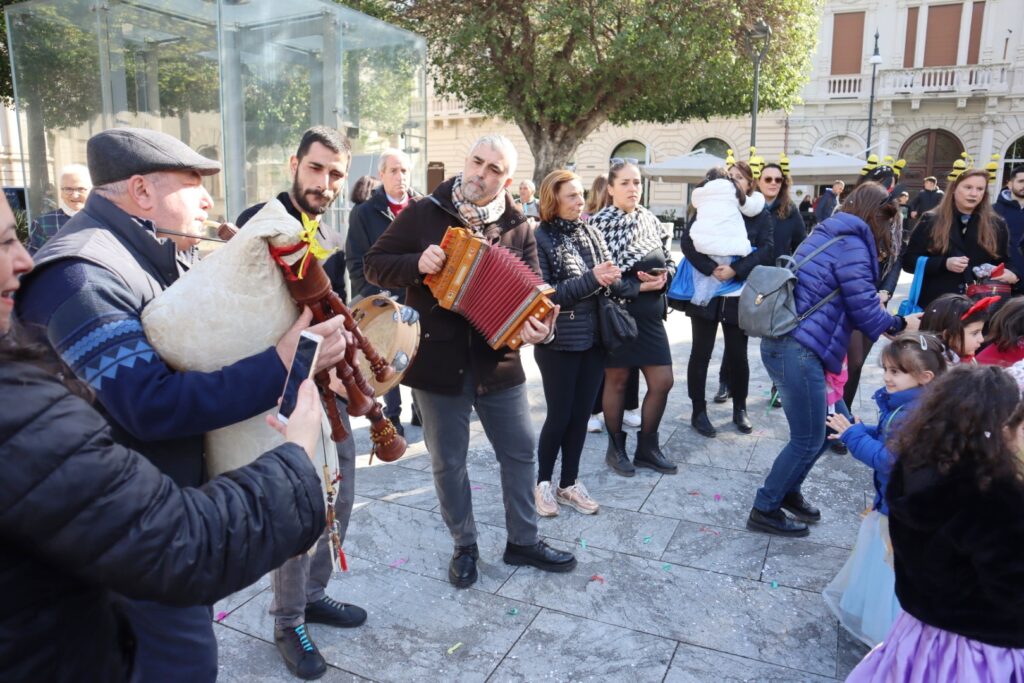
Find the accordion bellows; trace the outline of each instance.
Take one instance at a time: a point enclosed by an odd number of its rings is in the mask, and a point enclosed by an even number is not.
[[[522,343],[520,331],[528,317],[542,319],[554,308],[549,296],[555,291],[511,251],[499,245],[491,245],[465,228],[449,227],[440,245],[447,257],[443,271],[426,277],[425,282],[442,307],[464,316],[476,330],[481,333],[492,348],[497,349],[507,346],[515,351]]]

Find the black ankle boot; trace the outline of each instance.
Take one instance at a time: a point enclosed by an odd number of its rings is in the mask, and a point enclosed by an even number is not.
[[[647,467],[666,474],[675,474],[678,468],[676,464],[671,462],[660,450],[658,432],[647,434],[638,431],[637,437],[638,441],[634,458],[634,466],[639,467]]]
[[[718,390],[713,399],[714,403],[719,404],[724,403],[731,398],[731,392],[727,384],[720,382]]]
[[[748,434],[753,431],[753,426],[748,416],[745,408],[733,408],[733,421],[739,431],[743,433]]]
[[[625,432],[621,431],[617,433],[609,433],[609,441],[606,456],[606,463],[617,473],[623,476],[632,477],[635,475],[635,469],[633,464],[630,460],[626,451],[626,440],[627,436]]]
[[[708,417],[706,411],[703,410],[698,412],[694,412],[691,419],[691,426],[700,434],[709,438],[714,438],[716,435],[716,431]]]

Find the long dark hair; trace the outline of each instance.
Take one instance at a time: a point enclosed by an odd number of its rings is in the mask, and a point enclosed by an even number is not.
[[[988,338],[1000,352],[1005,352],[1019,344],[1024,336],[1024,298],[1015,297],[1008,300],[991,319],[988,334]]]
[[[77,377],[74,373],[61,359],[57,353],[45,338],[42,330],[35,327],[28,329],[21,326],[16,319],[12,318],[11,327],[6,334],[0,334],[0,363],[24,363],[34,366],[55,377],[72,393],[90,402],[94,399],[94,393],[89,385]]]
[[[769,163],[764,165],[761,171],[761,176],[763,176],[765,170],[770,168],[778,170],[782,179],[779,192],[775,201],[775,206],[772,211],[778,218],[785,219],[790,215],[792,208],[792,202],[790,196],[790,180],[779,164],[775,163]]]
[[[372,176],[364,175],[357,179],[352,188],[350,199],[353,205],[358,205],[368,200],[374,189],[379,186],[379,181]]]
[[[957,476],[972,480],[980,491],[986,491],[995,480],[1007,478],[1021,482],[1024,469],[1004,437],[1003,427],[1015,430],[1024,420],[1024,407],[1018,386],[1008,373],[994,366],[957,366],[928,385],[920,403],[897,432],[893,445],[898,465],[909,471],[932,467],[942,476],[947,476],[956,468]]]
[[[971,169],[962,173],[948,188],[940,205],[928,213],[933,215],[931,238],[929,246],[932,253],[937,254],[945,253],[949,246],[949,238],[957,210],[955,204],[955,193],[960,184],[969,178],[982,178],[985,183],[985,190],[981,201],[973,212],[978,218],[977,232],[979,245],[990,255],[998,256],[997,226],[1000,221],[992,208],[988,187],[988,172],[983,169]]]
[[[940,335],[945,345],[958,355],[962,355],[965,344],[966,327],[972,323],[987,322],[989,314],[987,309],[978,310],[968,317],[963,317],[975,303],[969,298],[961,294],[946,293],[933,300],[924,312],[920,322],[920,330],[933,332]]]
[[[893,222],[900,214],[897,200],[891,197],[886,189],[876,182],[865,182],[854,189],[840,207],[838,211],[855,215],[867,223],[874,237],[880,262],[888,261],[897,255],[900,245],[900,240],[894,239]]]

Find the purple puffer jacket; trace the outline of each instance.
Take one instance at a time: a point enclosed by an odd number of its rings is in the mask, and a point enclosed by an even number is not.
[[[815,227],[814,231],[801,244],[794,257],[798,263],[833,237],[845,236],[798,270],[795,291],[796,310],[801,314],[839,287],[839,295],[804,320],[790,333],[798,342],[818,356],[827,371],[839,374],[854,327],[874,341],[895,323],[894,318],[881,307],[875,284],[879,270],[876,246],[868,225],[862,220],[848,213],[837,213]]]

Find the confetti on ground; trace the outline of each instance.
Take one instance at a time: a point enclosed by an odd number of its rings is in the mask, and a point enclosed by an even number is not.
[[[604,584],[605,580],[603,576],[595,574],[590,577],[590,581],[599,583]]]
[[[403,565],[408,562],[408,558],[399,558],[389,564],[389,568],[397,568]]]
[[[518,614],[519,612],[520,611],[516,608],[511,608],[505,613],[510,616],[514,616]]]
[[[721,494],[719,494],[715,493],[713,499],[717,502],[722,500],[722,498]]]
[[[587,549],[587,543],[585,539],[582,538],[578,539],[581,548]]]
[[[215,618],[216,621],[219,622],[223,621],[228,615],[228,613],[223,611],[217,614]]]
[[[700,491],[698,490],[693,490],[688,492],[690,496],[697,496],[701,495]]]
[[[778,581],[774,580],[770,583],[771,588],[775,589],[779,587]]]
[[[448,649],[447,653],[450,655],[452,654],[464,644],[461,642],[459,642],[454,645]]]
[[[712,534],[716,536],[720,536],[720,532],[714,529],[713,529],[706,527],[700,527],[699,530],[700,532]]]
[[[666,563],[662,565],[662,569],[665,571],[670,571],[671,569],[671,564],[667,563]]]
[[[652,538],[652,536],[645,536],[643,540],[644,545],[645,544],[649,544],[651,542]]]
[[[471,486],[471,490],[482,490],[482,487],[480,486]]]

